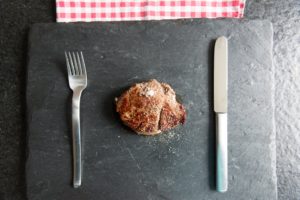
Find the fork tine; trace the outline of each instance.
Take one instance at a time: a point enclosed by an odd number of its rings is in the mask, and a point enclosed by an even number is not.
[[[76,57],[74,52],[72,52],[72,55],[75,68],[76,72],[75,75],[79,75],[79,71]]]
[[[77,61],[79,69],[79,75],[82,75],[83,74],[81,61],[79,55],[79,54],[80,53],[76,52]]]
[[[86,70],[85,62],[84,59],[82,51],[80,52],[81,56],[82,65],[83,75],[87,75]]]
[[[70,63],[72,74],[73,75],[77,74],[76,73],[72,59],[71,53],[69,52],[68,51],[68,55]]]
[[[70,66],[69,60],[67,54],[67,52],[65,52],[65,55],[67,67],[68,75],[72,75],[72,72]]]

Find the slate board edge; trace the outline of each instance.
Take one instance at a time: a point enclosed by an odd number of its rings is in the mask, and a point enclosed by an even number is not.
[[[270,41],[271,39],[271,45],[272,49],[270,57],[272,58],[271,63],[272,61],[272,74],[273,72],[272,81],[273,82],[271,94],[272,96],[272,108],[273,114],[272,118],[273,130],[274,134],[269,137],[271,137],[271,141],[274,141],[269,145],[273,145],[272,146],[273,151],[271,151],[271,156],[273,169],[273,173],[275,180],[274,180],[276,188],[275,187],[276,195],[276,199],[278,199],[278,190],[277,167],[277,161],[276,154],[277,156],[276,147],[276,134],[277,136],[275,117],[275,88],[275,68],[273,58],[274,58],[273,54],[274,42],[274,37],[273,24],[268,20],[264,20],[269,24],[271,32],[271,36]]]

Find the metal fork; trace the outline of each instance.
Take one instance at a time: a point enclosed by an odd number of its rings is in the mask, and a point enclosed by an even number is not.
[[[66,61],[68,74],[69,85],[73,92],[72,105],[72,122],[73,158],[73,188],[77,188],[81,185],[82,175],[82,163],[81,154],[82,156],[81,147],[81,142],[80,119],[80,100],[82,92],[87,86],[87,74],[84,59],[82,52],[65,52]]]

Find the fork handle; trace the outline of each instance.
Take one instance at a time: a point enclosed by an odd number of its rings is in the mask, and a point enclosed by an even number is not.
[[[81,154],[82,156],[81,147],[81,141],[80,120],[80,101],[82,90],[74,90],[73,92],[72,105],[72,132],[73,160],[73,188],[77,188],[81,186],[82,172],[82,161]]]

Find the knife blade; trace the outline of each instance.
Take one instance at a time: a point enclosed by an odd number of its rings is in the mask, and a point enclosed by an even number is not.
[[[216,190],[219,192],[226,192],[228,188],[228,167],[227,138],[227,118],[228,96],[228,41],[226,37],[222,36],[217,39],[215,44],[214,53],[214,110],[216,114],[216,150],[217,154],[216,165]]]

